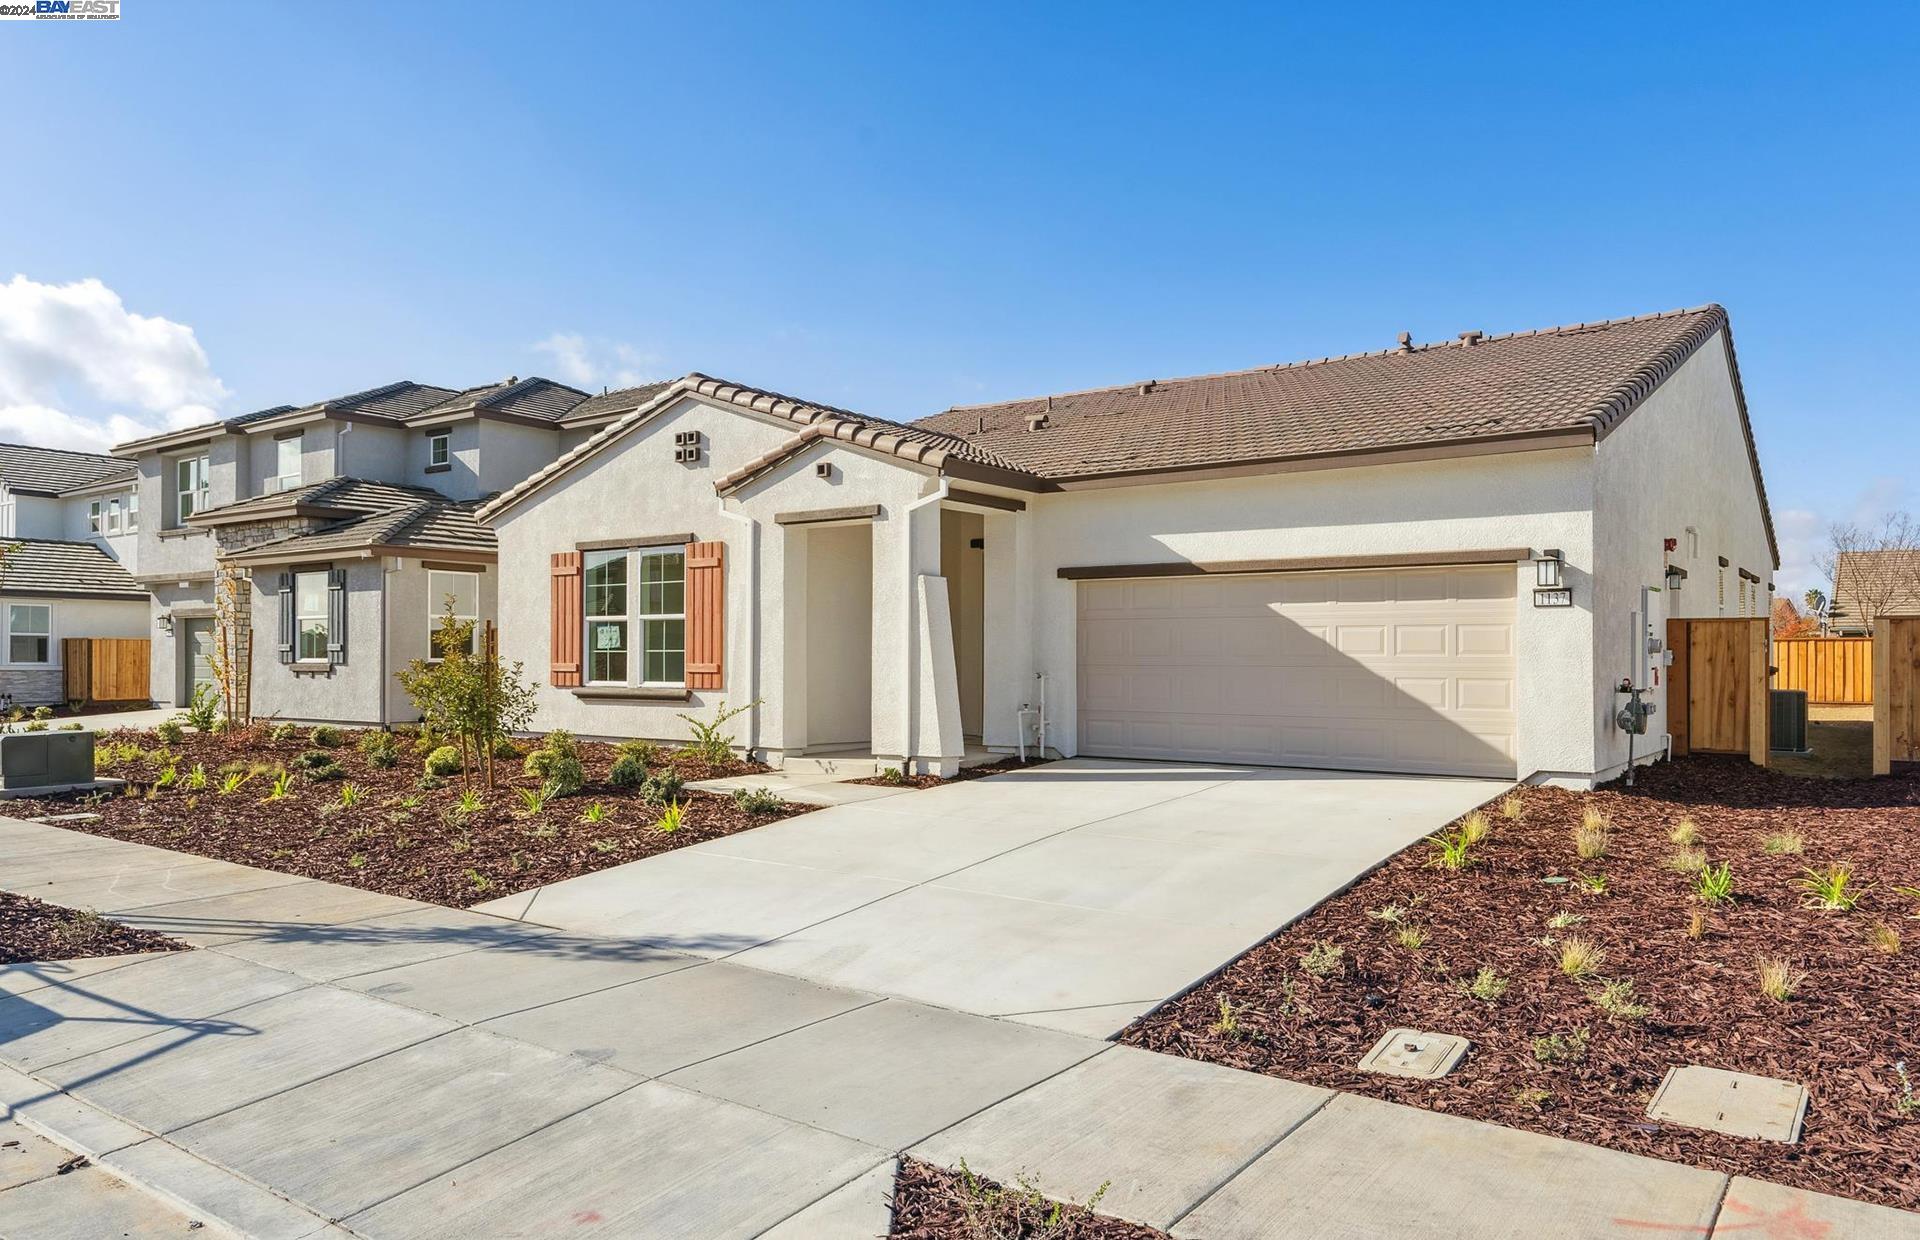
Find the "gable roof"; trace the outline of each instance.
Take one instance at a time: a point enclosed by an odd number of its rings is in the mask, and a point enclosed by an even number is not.
[[[146,600],[150,594],[96,543],[58,540],[22,540],[11,543],[0,563],[0,595]]]
[[[1865,622],[1865,613],[1886,600],[1880,614],[1907,616],[1920,614],[1920,550],[1844,551],[1835,557],[1833,591],[1828,620],[1836,626],[1858,627]],[[1861,597],[1863,593],[1868,597],[1867,605],[1863,610]]]
[[[568,412],[563,420],[570,424],[629,412],[648,402],[673,384],[673,379],[620,389],[605,390],[600,394],[590,396]]]
[[[126,461],[105,455],[27,445],[0,443],[0,480],[14,493],[42,496],[55,496],[72,489],[120,479],[132,481],[135,468]]]
[[[515,378],[458,392],[444,400],[421,411],[420,417],[437,417],[449,413],[485,412],[503,416],[546,422],[556,421],[578,405],[589,399],[587,393],[552,380],[536,376],[523,379]]]
[[[388,510],[424,500],[446,499],[440,492],[425,488],[345,477],[339,477],[203,509],[187,518],[186,524],[193,526],[228,525],[300,517],[338,520]]]
[[[430,489],[343,478],[302,489],[295,502],[299,515],[333,520],[317,528],[238,549],[221,557],[237,563],[279,563],[341,553],[364,555],[428,553],[483,560],[494,559],[496,544],[494,532],[474,518],[474,503],[454,500]],[[195,520],[218,511],[232,516],[233,510],[296,494],[292,492],[259,498],[196,515]],[[288,510],[263,514],[262,507],[252,507],[252,519],[263,520],[288,514]]]

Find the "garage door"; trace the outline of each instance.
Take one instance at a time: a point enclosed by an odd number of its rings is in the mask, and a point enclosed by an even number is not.
[[[1476,567],[1081,581],[1078,604],[1078,715],[1081,753],[1094,755],[1509,777],[1515,774],[1514,568]]]

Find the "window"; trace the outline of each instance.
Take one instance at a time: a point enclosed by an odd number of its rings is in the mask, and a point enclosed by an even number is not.
[[[125,530],[129,533],[137,532],[139,527],[138,515],[139,511],[139,495],[137,489],[126,496],[125,515]]]
[[[684,550],[679,547],[589,552],[584,563],[587,675],[588,683],[679,687],[685,680]]]
[[[102,501],[98,500],[89,501],[88,510],[88,520],[90,533],[100,534],[103,530],[102,509]]]
[[[299,486],[302,475],[301,457],[302,453],[302,438],[298,433],[275,440],[275,475],[267,480],[265,490],[269,493],[287,490]]]
[[[50,664],[51,606],[43,604],[10,604],[8,610],[8,660],[14,664]]]
[[[445,469],[451,466],[450,431],[446,430],[430,431],[427,438],[428,452],[428,469]]]
[[[118,497],[107,500],[106,521],[106,532],[110,535],[119,535],[122,531],[121,501]]]
[[[455,620],[473,623],[466,651],[469,655],[478,654],[479,634],[479,574],[467,572],[428,570],[428,593],[431,606],[428,619],[430,658],[441,658],[444,652],[439,639],[439,628],[450,607]]]
[[[295,605],[294,611],[296,638],[295,656],[298,661],[327,661],[330,632],[328,608],[328,574],[324,571],[298,572],[294,577]]]
[[[175,486],[177,498],[177,521],[183,522],[196,513],[208,507],[209,493],[209,458],[205,455],[178,459],[175,463]]]

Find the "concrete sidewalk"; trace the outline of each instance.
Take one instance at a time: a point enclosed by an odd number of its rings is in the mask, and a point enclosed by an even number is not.
[[[715,957],[725,947],[704,929],[675,944],[569,933],[332,886],[21,823],[0,822],[0,882],[134,895],[118,915],[201,944],[195,952],[0,968],[0,1105],[12,1117],[213,1224],[258,1237],[702,1236],[851,1237],[885,1234],[894,1157],[903,1150],[1081,1200],[1111,1180],[1102,1210],[1210,1240],[1276,1235],[1558,1237],[1669,1234],[1920,1236],[1920,1219],[1567,1142],[1148,1053],[1064,1032],[790,977]],[[1803,1221],[1816,1231],[1756,1231],[1778,1219]]]

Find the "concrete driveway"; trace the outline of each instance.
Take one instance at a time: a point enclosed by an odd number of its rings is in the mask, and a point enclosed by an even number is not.
[[[491,902],[482,911],[576,932],[622,936],[806,980],[1097,1037],[1107,1036],[1335,893],[1381,860],[1504,790],[1498,781],[1079,759],[1022,772],[839,807]]]

